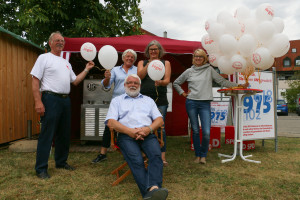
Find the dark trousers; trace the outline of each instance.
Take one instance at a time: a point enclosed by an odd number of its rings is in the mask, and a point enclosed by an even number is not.
[[[102,142],[101,146],[107,148],[111,147],[110,146],[111,136],[110,130],[108,126],[105,126],[104,132],[103,135]]]
[[[163,164],[161,156],[161,150],[157,139],[155,135],[151,134],[144,138],[144,140],[136,140],[132,138],[125,134],[119,133],[117,140],[117,143],[120,148],[123,155],[129,166],[142,195],[143,196],[146,194],[148,189],[153,186],[158,186],[159,188],[162,186],[163,168]],[[144,161],[141,151],[145,153],[148,159],[148,165],[147,169],[145,168]]]
[[[48,168],[48,161],[52,143],[54,137],[55,143],[55,160],[56,166],[64,166],[67,160],[69,152],[70,140],[71,112],[71,108],[70,101],[69,97],[64,98],[50,94],[44,93],[42,96],[42,101],[45,107],[45,113],[43,117],[41,117],[42,128],[39,136],[37,148],[36,161],[35,169],[37,173],[45,172]]]

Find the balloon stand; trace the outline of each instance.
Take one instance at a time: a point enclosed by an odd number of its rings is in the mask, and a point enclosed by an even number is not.
[[[220,154],[219,152],[218,156],[228,158],[221,161],[223,163],[231,161],[233,161],[236,157],[238,155],[245,161],[255,163],[261,163],[261,161],[251,160],[247,158],[253,156],[251,155],[243,155],[243,125],[243,106],[244,98],[248,96],[255,95],[255,94],[263,92],[262,90],[258,89],[222,89],[218,90],[219,93],[223,93],[227,96],[232,96],[234,99],[234,104],[235,102],[234,109],[234,120],[235,124],[234,139],[234,151],[232,155]],[[243,95],[241,96],[243,97],[239,98],[239,94]]]

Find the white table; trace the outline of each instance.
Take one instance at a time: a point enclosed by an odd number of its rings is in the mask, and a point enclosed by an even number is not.
[[[219,93],[223,93],[228,96],[232,96],[234,99],[234,105],[235,103],[234,110],[235,131],[234,136],[234,151],[232,155],[218,154],[219,157],[224,157],[229,158],[221,161],[223,163],[227,162],[232,161],[235,159],[238,154],[238,142],[239,144],[239,154],[241,158],[245,161],[256,163],[261,163],[261,161],[257,161],[248,159],[247,158],[253,156],[251,155],[244,156],[243,153],[243,102],[245,97],[253,95],[263,92],[263,90],[257,89],[243,89],[237,88],[239,89],[222,89],[218,90]],[[241,98],[239,98],[239,94],[243,94]]]

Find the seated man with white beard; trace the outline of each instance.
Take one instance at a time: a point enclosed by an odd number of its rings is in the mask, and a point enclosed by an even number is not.
[[[162,187],[163,164],[161,154],[160,146],[156,137],[152,132],[163,125],[163,118],[155,103],[150,97],[140,94],[140,90],[141,80],[136,74],[132,74],[127,76],[124,83],[125,91],[127,93],[114,98],[111,102],[105,122],[110,128],[112,128],[118,132],[117,144],[120,148],[122,153],[130,168],[136,182],[144,199],[159,200],[165,200],[168,195],[168,190]],[[145,153],[148,159],[148,166],[146,170],[141,150]]]

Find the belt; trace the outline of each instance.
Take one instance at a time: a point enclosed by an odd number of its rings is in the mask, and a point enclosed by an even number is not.
[[[68,94],[62,94],[56,93],[49,91],[43,91],[42,94],[49,94],[63,98],[67,98],[68,96]]]

